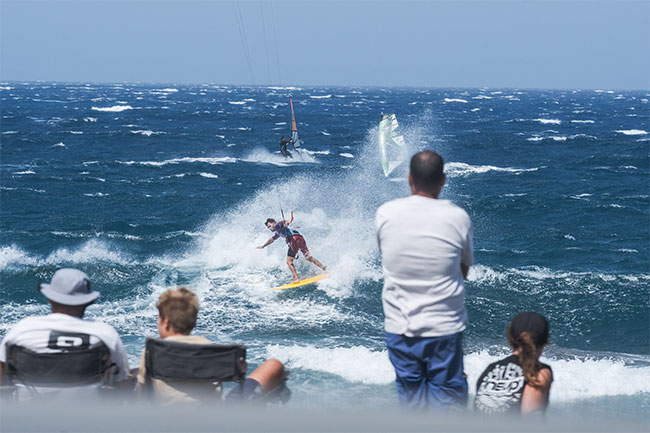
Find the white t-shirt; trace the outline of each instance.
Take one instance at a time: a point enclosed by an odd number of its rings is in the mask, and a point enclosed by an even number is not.
[[[468,321],[464,301],[464,281],[461,269],[461,263],[469,267],[473,264],[472,230],[471,220],[465,211],[449,201],[412,195],[388,202],[379,208],[376,215],[377,238],[382,259],[384,282],[382,297],[385,316],[385,328],[386,332],[414,337],[432,337],[452,335],[464,330]]]
[[[7,355],[6,348],[7,344],[16,344],[22,346],[38,353],[53,353],[61,351],[58,347],[62,348],[84,344],[95,344],[101,341],[107,346],[110,351],[111,359],[119,369],[114,377],[115,382],[126,379],[129,372],[128,358],[121,340],[116,330],[111,326],[105,323],[82,319],[65,314],[55,313],[45,316],[28,317],[20,321],[9,330],[0,344],[0,362],[6,363]],[[78,334],[89,334],[89,340],[85,343]]]

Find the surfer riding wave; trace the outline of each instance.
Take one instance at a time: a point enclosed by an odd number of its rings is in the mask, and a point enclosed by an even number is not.
[[[277,222],[272,218],[268,218],[265,222],[266,227],[275,234],[262,245],[256,248],[262,249],[269,245],[282,236],[288,245],[287,258],[287,264],[294,278],[293,283],[300,281],[293,262],[297,256],[298,252],[302,252],[306,260],[314,264],[325,271],[326,267],[310,254],[304,238],[297,230],[288,227],[293,220],[293,211],[291,221],[282,220]]]

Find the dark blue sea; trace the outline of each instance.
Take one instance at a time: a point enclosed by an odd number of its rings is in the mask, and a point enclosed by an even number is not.
[[[278,357],[290,368],[294,405],[397,407],[393,370],[385,353],[381,299],[382,275],[374,231],[374,214],[380,203],[409,194],[406,162],[386,179],[380,165],[376,134],[381,113],[396,113],[410,153],[433,148],[445,158],[448,183],[441,195],[467,210],[475,226],[475,261],[466,286],[470,323],[465,335],[465,363],[472,394],[481,369],[508,351],[504,333],[508,320],[520,310],[536,310],[549,317],[552,342],[542,357],[553,368],[555,380],[551,392],[551,413],[600,413],[643,418],[650,409],[649,183],[650,97],[647,91],[486,89],[427,89],[113,84],[1,83],[0,223],[0,337],[20,318],[49,312],[45,298],[37,292],[37,282],[49,280],[58,267],[75,267],[86,271],[101,296],[86,315],[113,325],[121,334],[134,368],[146,336],[156,336],[156,299],[165,289],[185,285],[198,293],[202,303],[196,332],[218,342],[246,343],[251,367],[268,357]],[[263,221],[292,211],[313,255],[329,267],[331,277],[318,284],[285,292],[267,289],[292,280],[285,263],[286,246],[279,241],[264,250],[255,249],[270,237]],[[278,153],[280,135],[290,135],[290,93],[304,146],[290,161]],[[301,276],[315,276],[317,269],[301,258],[297,266]]]

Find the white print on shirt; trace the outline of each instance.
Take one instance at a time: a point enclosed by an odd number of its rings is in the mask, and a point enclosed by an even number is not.
[[[493,369],[485,376],[478,389],[475,404],[478,409],[485,413],[507,412],[520,401],[525,383],[522,367],[513,363],[509,363],[506,365],[495,365]]]

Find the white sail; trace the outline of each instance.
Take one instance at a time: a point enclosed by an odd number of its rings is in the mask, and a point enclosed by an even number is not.
[[[395,114],[383,115],[379,125],[379,145],[382,167],[386,177],[398,166],[404,161],[406,151],[404,139],[397,130],[399,126]]]
[[[298,147],[302,146],[303,142],[299,137],[294,112],[292,98],[290,95],[291,119],[292,117],[292,132],[291,139],[293,142],[293,146],[296,148],[300,148]]]

